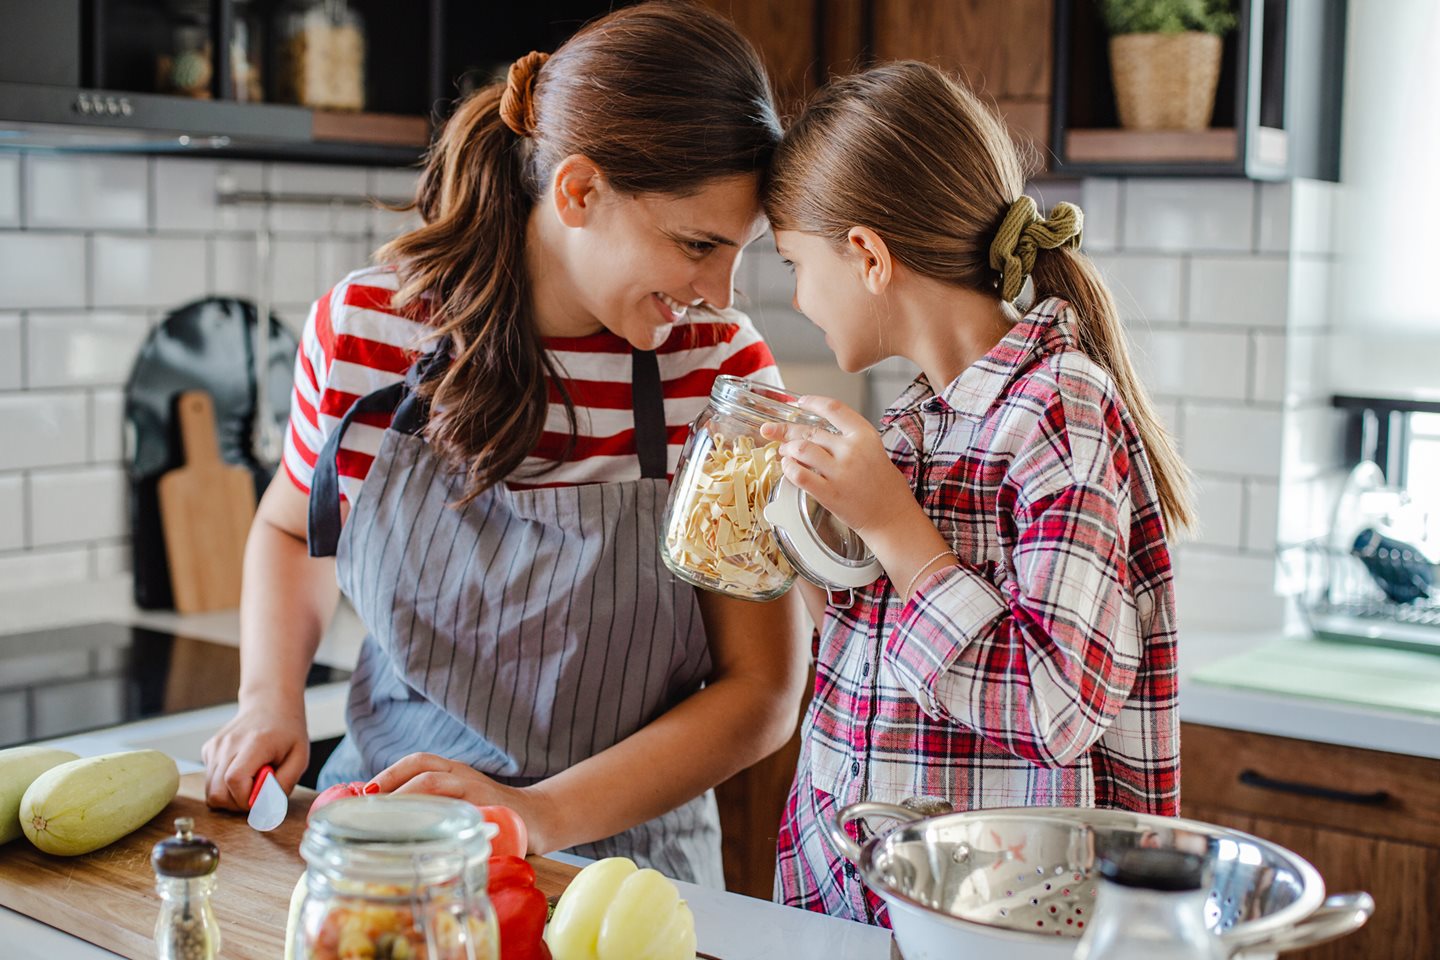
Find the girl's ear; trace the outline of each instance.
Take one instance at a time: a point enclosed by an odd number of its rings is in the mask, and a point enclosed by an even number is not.
[[[847,244],[861,271],[861,279],[869,292],[878,296],[887,289],[893,275],[893,261],[883,238],[868,227],[856,226],[850,229],[847,235]]]
[[[599,169],[589,158],[576,153],[566,158],[558,164],[552,179],[550,199],[558,217],[563,224],[570,227],[584,227],[594,214],[598,198],[598,193],[603,187],[603,179]]]

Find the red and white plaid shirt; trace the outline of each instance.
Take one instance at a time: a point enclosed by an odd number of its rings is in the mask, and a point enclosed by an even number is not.
[[[1069,304],[1051,298],[1038,304],[989,353],[936,395],[922,374],[889,409],[883,421],[883,442],[928,514],[962,563],[928,576],[906,603],[886,576],[860,592],[849,609],[828,608],[819,641],[814,697],[804,722],[801,762],[779,834],[776,897],[784,903],[888,926],[883,902],[867,892],[822,836],[826,816],[860,799],[898,802],[910,796],[944,797],[958,810],[1026,805],[1111,807],[1165,815],[1178,814],[1179,781],[1175,615],[1170,557],[1153,476],[1138,434],[1111,378],[1077,348]]]

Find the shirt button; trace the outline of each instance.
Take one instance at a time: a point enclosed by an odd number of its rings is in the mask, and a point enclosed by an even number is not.
[[[868,677],[871,668],[871,664],[868,661],[863,664],[862,676]]]
[[[852,761],[851,768],[852,775],[858,775],[860,771],[860,765],[857,759],[856,761]]]
[[[846,863],[845,868],[845,873],[851,880],[855,879],[857,872],[856,867],[850,863]]]

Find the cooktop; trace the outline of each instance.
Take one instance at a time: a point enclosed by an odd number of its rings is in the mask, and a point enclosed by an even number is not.
[[[240,674],[239,650],[235,646],[148,628],[110,622],[99,622],[0,635],[0,747],[105,728],[117,724],[236,701]],[[350,671],[315,665],[306,680],[309,686],[348,679]]]

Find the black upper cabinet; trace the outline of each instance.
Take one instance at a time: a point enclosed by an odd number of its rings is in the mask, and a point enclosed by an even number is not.
[[[1196,132],[1122,130],[1117,119],[1105,31],[1094,0],[1056,0],[1054,89],[1052,119],[1053,172],[1062,175],[1116,175],[1245,176],[1257,179],[1310,178],[1338,181],[1346,0],[1238,0],[1238,27],[1224,37],[1219,86],[1210,128]]]
[[[445,118],[459,96],[500,76],[514,59],[533,49],[552,51],[586,21],[626,3],[609,0],[535,0],[522,4],[453,0],[347,0],[363,31],[363,106],[358,110],[297,105],[291,14],[305,4],[279,0],[0,0],[0,125],[5,145],[152,152],[204,151],[214,155],[399,165],[414,164],[428,143],[435,123]],[[212,57],[212,50],[231,50],[231,56]]]

